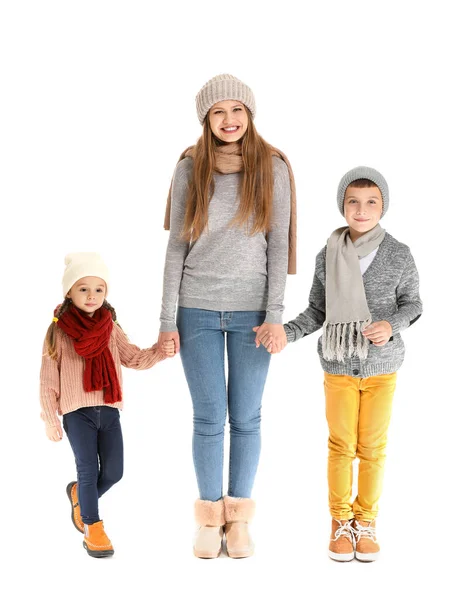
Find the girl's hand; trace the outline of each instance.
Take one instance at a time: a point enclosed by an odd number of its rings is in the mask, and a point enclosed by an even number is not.
[[[60,423],[59,423],[55,425],[47,425],[46,428],[46,434],[49,440],[56,442],[60,441],[62,439],[63,435],[63,431]]]
[[[262,343],[269,353],[273,354],[281,352],[287,346],[287,337],[283,325],[277,324],[263,323],[261,326],[252,328],[256,335],[255,342],[257,349]]]
[[[167,340],[162,343],[161,350],[167,357],[171,357],[175,355],[175,344],[173,340]]]
[[[385,321],[378,321],[371,324],[364,329],[362,333],[366,337],[376,346],[384,346],[389,340],[392,335],[392,327],[389,322]]]
[[[158,339],[158,347],[163,350],[163,343],[173,341],[174,343],[174,354],[168,354],[168,356],[173,356],[179,352],[180,348],[180,337],[177,331],[171,332],[160,332]]]

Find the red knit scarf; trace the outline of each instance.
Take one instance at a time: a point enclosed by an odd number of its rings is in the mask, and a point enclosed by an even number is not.
[[[111,404],[122,401],[122,393],[113,357],[109,349],[109,341],[113,326],[112,314],[108,309],[101,307],[91,317],[79,310],[72,304],[59,318],[57,324],[73,341],[74,347],[77,354],[85,359],[85,366],[83,378],[84,392],[104,390],[104,404]]]

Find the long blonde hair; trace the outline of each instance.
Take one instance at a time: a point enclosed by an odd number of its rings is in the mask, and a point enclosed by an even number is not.
[[[272,214],[273,183],[272,148],[256,131],[250,111],[245,107],[248,117],[248,127],[241,141],[243,168],[243,175],[241,184],[239,209],[234,220],[230,225],[245,226],[253,217],[253,225],[251,229],[251,235],[260,232],[267,233],[270,229]],[[221,143],[214,135],[210,126],[208,114],[204,122],[202,135],[195,146],[193,173],[189,188],[182,234],[183,239],[187,241],[196,241],[206,227],[208,220],[208,206],[214,191],[213,173],[215,165],[215,151]]]
[[[52,359],[57,360],[56,335],[57,322],[53,320],[47,331],[45,341],[46,352]],[[72,300],[68,297],[66,297],[63,302],[58,308],[55,316],[58,320],[63,313],[67,311],[72,303]],[[111,312],[113,321],[119,326],[115,310],[105,299],[102,306]]]

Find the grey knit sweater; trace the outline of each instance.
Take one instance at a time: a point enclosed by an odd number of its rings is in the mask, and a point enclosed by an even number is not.
[[[208,209],[208,227],[195,242],[190,244],[179,237],[183,226],[188,188],[193,166],[192,158],[186,158],[178,163],[173,177],[169,243],[167,249],[165,263],[160,331],[176,331],[175,317],[176,303],[181,307],[223,311],[266,311],[265,322],[282,324],[283,305],[288,263],[288,234],[290,218],[290,186],[288,169],[281,159],[273,157],[274,190],[273,195],[273,215],[271,231],[266,235],[262,233],[250,235],[246,227],[230,226],[239,206],[239,189],[241,174],[214,174],[215,190]]]
[[[422,304],[419,294],[419,278],[414,260],[408,247],[386,233],[375,257],[363,276],[366,297],[373,321],[387,320],[392,326],[392,337],[385,346],[376,346],[370,343],[367,359],[362,361],[357,357],[346,358],[344,363],[325,360],[322,355],[321,336],[318,343],[318,351],[323,370],[328,373],[346,375],[361,378],[396,372],[402,365],[405,351],[400,332],[418,319],[422,312]],[[314,278],[309,298],[309,307],[295,319],[284,325],[288,342],[293,342],[320,329],[325,321],[325,267],[326,247],[317,255]]]

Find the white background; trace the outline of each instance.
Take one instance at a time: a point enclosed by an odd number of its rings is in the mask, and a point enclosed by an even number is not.
[[[455,16],[456,2],[265,2],[9,1],[0,4],[0,138],[2,355],[1,518],[2,579],[8,598],[103,596],[110,598],[251,598],[273,596],[315,599],[433,595],[455,597],[455,561],[459,548],[459,408],[458,359],[460,168],[459,20]],[[408,355],[399,377],[390,432],[385,484],[378,527],[383,556],[376,564],[337,564],[326,558],[330,523],[327,506],[326,469],[327,440],[321,371],[315,349],[317,335],[292,345],[272,361],[263,404],[263,451],[254,494],[258,512],[252,528],[258,551],[253,559],[200,561],[192,557],[193,503],[197,493],[191,455],[191,404],[179,357],[144,373],[125,370],[123,423],[126,455],[125,478],[101,500],[101,514],[117,552],[112,560],[89,559],[70,520],[65,486],[74,476],[74,462],[67,439],[56,445],[48,441],[39,417],[38,384],[42,342],[55,306],[60,302],[64,254],[70,251],[100,251],[112,271],[110,300],[132,342],[146,348],[157,338],[164,255],[168,234],[162,230],[166,194],[179,153],[199,137],[201,130],[195,112],[195,93],[212,76],[229,71],[252,87],[257,101],[256,125],[261,135],[291,158],[298,188],[298,276],[288,278],[285,317],[293,318],[306,307],[316,254],[333,229],[344,224],[336,206],[336,187],[342,174],[359,163],[375,167],[385,175],[390,187],[390,208],[381,225],[411,248],[420,272],[424,315],[404,336]]]

